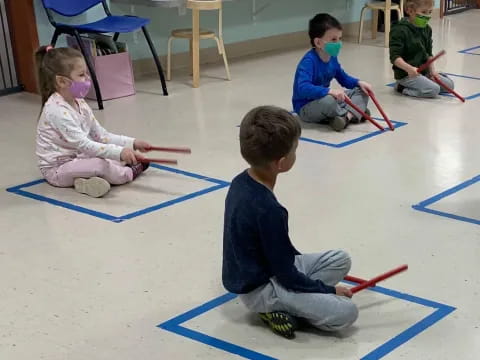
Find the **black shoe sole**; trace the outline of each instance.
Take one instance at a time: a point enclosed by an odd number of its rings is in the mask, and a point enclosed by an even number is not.
[[[263,322],[276,334],[286,338],[291,339],[295,338],[295,331],[298,327],[295,319],[290,315],[286,313],[282,312],[272,312],[268,313],[263,313],[259,314]]]

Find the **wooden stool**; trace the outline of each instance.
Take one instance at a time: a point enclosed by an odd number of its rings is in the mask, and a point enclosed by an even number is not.
[[[361,13],[359,34],[358,39],[358,43],[361,43],[362,39],[364,17],[366,9],[371,9],[373,13],[372,18],[372,39],[376,39],[377,34],[378,20],[378,13],[380,10],[384,12],[385,16],[385,47],[389,47],[389,36],[391,25],[391,10],[397,10],[399,17],[399,21],[403,16],[403,6],[404,0],[400,0],[400,4],[392,4],[392,0],[387,0],[383,1],[377,1],[366,3],[362,9]]]
[[[223,39],[222,10],[222,0],[188,0],[187,7],[192,10],[192,29],[181,29],[173,30],[168,41],[167,70],[167,80],[171,80],[171,49],[172,41],[177,38],[186,39],[190,40],[190,55],[192,60],[193,82],[193,87],[199,87],[200,83],[200,69],[199,46],[200,40],[207,39],[212,39],[216,41],[219,54],[222,55],[228,80],[231,80]],[[218,38],[214,31],[200,29],[200,11],[204,10],[218,10]]]

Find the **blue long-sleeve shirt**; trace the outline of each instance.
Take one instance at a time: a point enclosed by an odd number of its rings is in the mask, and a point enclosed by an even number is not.
[[[313,293],[335,293],[335,287],[325,285],[322,281],[311,279],[297,269],[294,263],[296,255],[300,254],[291,243],[288,232],[288,212],[277,200],[274,194],[266,187],[256,181],[246,171],[238,175],[232,182],[226,200],[224,224],[222,281],[228,291],[239,294],[247,293],[269,282],[270,277],[275,277],[284,287],[293,291]]]
[[[328,62],[324,62],[319,56],[315,48],[313,48],[304,55],[297,67],[294,80],[292,101],[295,112],[299,113],[302,107],[308,103],[326,96],[330,90],[330,83],[334,78],[338,81],[340,85],[348,89],[352,89],[358,86],[359,79],[353,77],[347,74],[342,68],[338,61],[337,57],[332,56]]]

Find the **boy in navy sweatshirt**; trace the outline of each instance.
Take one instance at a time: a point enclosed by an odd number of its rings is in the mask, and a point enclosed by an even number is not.
[[[290,242],[288,226],[288,212],[278,201],[273,192],[277,177],[281,173],[289,171],[295,163],[297,146],[301,131],[300,127],[294,116],[284,109],[270,106],[261,106],[250,111],[243,120],[240,127],[240,146],[242,155],[251,167],[237,176],[232,182],[226,199],[224,225],[222,278],[225,288],[232,293],[240,294],[241,301],[252,311],[258,313],[263,321],[276,333],[292,339],[296,328],[296,318],[300,318],[323,330],[334,331],[348,327],[357,319],[358,311],[351,299],[352,294],[348,288],[336,285],[349,271],[351,264],[350,257],[343,251],[335,250],[312,254],[300,254]]]
[[[336,131],[341,131],[351,123],[358,123],[366,120],[362,116],[345,103],[345,97],[349,97],[355,105],[368,114],[371,114],[367,108],[368,99],[367,90],[372,90],[371,85],[347,74],[342,68],[338,61],[337,57],[342,46],[342,27],[338,20],[328,14],[318,14],[309,22],[309,32],[312,48],[302,59],[297,67],[294,82],[292,103],[295,111],[303,121],[308,122],[328,124]],[[341,86],[351,90],[335,89],[330,89],[330,82],[335,78]]]

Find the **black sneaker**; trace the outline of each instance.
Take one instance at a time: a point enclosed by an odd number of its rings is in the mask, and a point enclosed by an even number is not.
[[[329,124],[332,129],[338,132],[343,130],[347,127],[348,123],[346,117],[340,116],[336,116],[333,118],[329,119]]]
[[[371,113],[369,109],[368,108],[365,110],[365,114],[371,117]],[[361,122],[365,122],[367,119],[366,118],[362,116],[361,120],[359,121]]]
[[[405,86],[402,85],[397,83],[395,87],[395,89],[398,93],[403,94],[403,90],[405,89]]]
[[[133,180],[137,178],[142,172],[146,171],[149,167],[150,163],[143,163],[139,162],[135,165],[127,165],[132,168],[133,174]]]
[[[273,332],[288,339],[292,339],[295,338],[295,330],[297,330],[298,326],[296,319],[292,316],[287,313],[283,312],[271,312],[267,313],[260,313],[259,315],[265,324],[270,327]]]
[[[351,120],[350,123],[354,124],[358,124],[366,121],[366,118],[362,116],[361,119],[359,119],[354,116]],[[371,116],[371,113],[369,109],[367,108],[364,112],[369,116]]]

